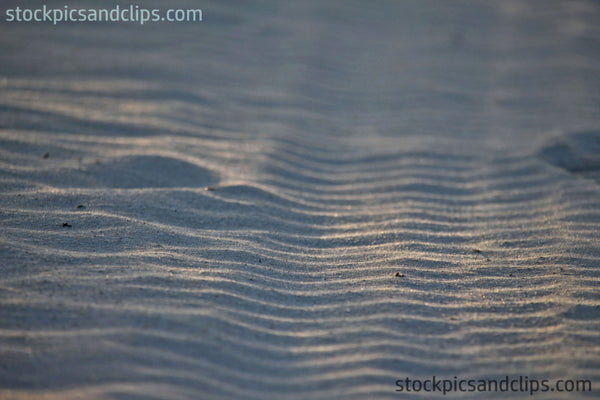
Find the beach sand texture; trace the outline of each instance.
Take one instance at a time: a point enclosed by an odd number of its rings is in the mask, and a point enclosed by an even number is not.
[[[275,1],[233,2],[201,1],[205,20],[199,24],[1,24],[0,29],[0,399],[266,399],[533,398],[527,393],[397,393],[394,381],[406,378],[499,378],[522,375],[537,379],[591,379],[594,393],[544,393],[542,399],[599,398],[600,378],[600,7],[597,2]],[[147,1],[144,6],[165,9],[165,2]],[[199,2],[180,1],[177,7],[198,7]]]

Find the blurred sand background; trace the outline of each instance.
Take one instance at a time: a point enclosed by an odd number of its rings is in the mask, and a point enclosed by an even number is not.
[[[199,24],[0,24],[0,399],[380,399],[441,397],[422,392],[408,396],[396,393],[395,379],[437,377],[490,378],[524,375],[539,379],[592,379],[595,393],[545,393],[543,399],[598,398],[600,369],[600,4],[596,1],[171,1],[168,6],[202,8],[205,20]],[[528,393],[457,393],[446,398],[531,398]],[[63,1],[2,1],[2,11],[12,6],[65,5]],[[109,7],[113,2],[86,2],[70,6]],[[142,6],[164,8],[167,2],[145,1]]]

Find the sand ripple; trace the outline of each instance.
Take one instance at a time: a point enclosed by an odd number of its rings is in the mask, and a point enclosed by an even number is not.
[[[540,379],[590,379],[600,385],[599,305],[600,267],[600,188],[598,184],[598,84],[589,76],[597,71],[598,7],[584,2],[565,3],[556,10],[540,5],[474,3],[467,7],[427,2],[374,6],[313,2],[286,3],[260,2],[251,6],[206,2],[206,22],[200,27],[61,26],[13,25],[0,40],[2,62],[0,104],[0,399],[43,399],[338,399],[399,398],[393,382],[403,377],[490,378],[521,374]],[[450,398],[530,398],[529,394],[458,394]],[[546,393],[543,398],[563,399],[558,393]]]

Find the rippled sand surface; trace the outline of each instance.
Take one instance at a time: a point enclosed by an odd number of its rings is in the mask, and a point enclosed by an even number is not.
[[[595,398],[600,387],[600,8],[596,1],[549,2],[205,1],[202,24],[61,24],[3,24],[0,30],[0,399],[391,399],[407,397],[395,391],[397,378],[500,378],[521,375],[539,379],[591,379],[595,393],[570,393],[568,398]],[[528,393],[450,393],[447,398],[531,398]],[[565,399],[565,393],[548,392],[543,399]],[[177,2],[179,6],[197,7],[198,2]],[[432,398],[421,391],[410,398]]]

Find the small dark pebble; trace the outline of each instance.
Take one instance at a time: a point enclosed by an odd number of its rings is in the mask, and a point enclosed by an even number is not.
[[[78,209],[85,208],[85,205],[81,204],[78,204],[76,208]]]
[[[510,273],[509,275],[510,277],[514,277],[514,274]]]
[[[67,222],[65,222],[61,225],[64,227],[69,227],[69,228],[73,226]]]
[[[205,187],[205,190],[209,191],[213,191],[217,188],[213,186],[207,186],[209,187]]]
[[[260,263],[262,263],[262,259],[259,258],[258,261]]]
[[[405,277],[405,274],[403,274],[399,272],[398,272],[394,275],[397,277]]]
[[[478,253],[480,253],[483,252],[479,249],[472,249],[473,252]]]
[[[45,159],[49,158],[49,153],[44,153],[42,157]]]

